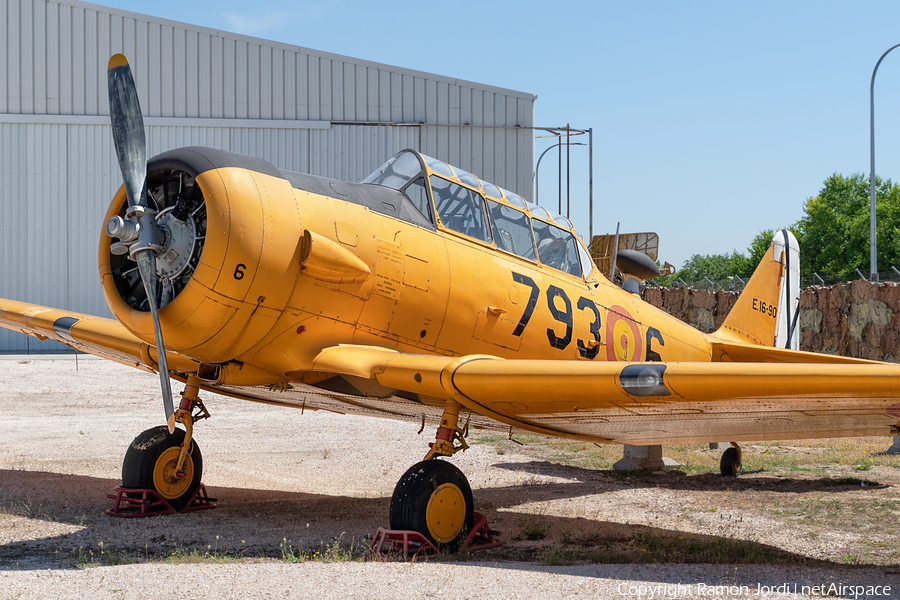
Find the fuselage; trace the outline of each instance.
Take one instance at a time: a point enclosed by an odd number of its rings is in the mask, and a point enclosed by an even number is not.
[[[189,282],[161,312],[167,346],[202,363],[216,364],[217,380],[238,385],[286,381],[309,369],[321,349],[343,343],[382,346],[405,352],[447,355],[487,354],[500,357],[556,360],[709,361],[712,355],[705,335],[614,285],[596,270],[569,222],[469,174],[422,156],[419,173],[408,175],[424,190],[417,194],[374,183],[352,184],[278,170],[263,162],[207,149],[182,149],[151,160],[150,170],[177,166],[196,180],[206,202],[205,238]],[[139,337],[153,340],[146,312],[126,306],[110,284],[109,237],[101,241],[100,261],[106,295],[116,316]],[[562,262],[553,267],[539,240],[541,231],[562,250]],[[125,200],[120,192],[107,217],[122,212]],[[457,199],[485,206],[480,217]]]
[[[288,364],[302,365],[316,356],[319,349],[340,343],[388,346],[401,351],[449,355],[488,354],[506,358],[577,360],[646,360],[687,361],[710,360],[710,352],[704,335],[611,283],[595,270],[587,279],[533,262],[438,225],[434,231],[374,212],[348,202],[294,190],[305,226],[352,250],[371,270],[372,276],[361,282],[334,283],[301,274],[280,326],[282,333],[270,342],[291,358]],[[358,235],[348,236],[357,243],[352,248],[345,243],[346,237],[332,233],[351,226]]]

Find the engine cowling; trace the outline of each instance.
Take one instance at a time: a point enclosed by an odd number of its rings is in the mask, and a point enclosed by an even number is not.
[[[166,347],[205,363],[223,363],[234,359],[261,341],[272,328],[286,306],[299,275],[303,230],[300,212],[292,187],[279,170],[262,160],[207,148],[189,147],[164,153],[148,161],[148,204],[166,238],[155,262],[159,279],[160,319]],[[106,215],[107,226],[99,243],[99,266],[103,292],[115,317],[138,338],[154,345],[153,324],[145,292],[128,248],[132,235],[122,220],[128,204],[123,187],[117,192]]]

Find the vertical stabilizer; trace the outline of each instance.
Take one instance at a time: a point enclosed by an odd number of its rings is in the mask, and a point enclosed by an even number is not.
[[[799,349],[799,314],[800,274],[799,245],[792,233],[785,229],[776,233],[766,254],[751,277],[731,311],[716,334],[720,338],[797,350]]]

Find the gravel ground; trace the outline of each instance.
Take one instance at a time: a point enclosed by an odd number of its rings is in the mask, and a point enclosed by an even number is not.
[[[204,459],[204,481],[219,504],[216,510],[147,519],[114,519],[102,514],[112,503],[104,497],[119,483],[122,457],[130,441],[144,429],[163,423],[157,376],[95,359],[51,360],[34,357],[7,357],[0,361],[0,403],[5,413],[0,430],[0,598],[137,598],[350,597],[355,596],[477,598],[689,598],[900,597],[900,567],[848,568],[842,559],[872,544],[865,536],[844,531],[824,531],[772,517],[762,506],[773,495],[805,494],[805,482],[743,478],[729,485],[711,477],[662,474],[635,484],[602,472],[557,465],[489,444],[477,444],[452,459],[470,478],[478,510],[485,512],[507,542],[503,549],[470,556],[470,560],[295,562],[281,560],[283,548],[330,551],[338,542],[356,544],[387,522],[390,493],[401,474],[424,455],[433,432],[417,435],[417,425],[260,405],[208,394],[202,395],[213,417],[194,428]],[[753,542],[824,562],[820,567],[741,565],[600,565],[546,566],[546,551],[568,538],[637,527],[666,534],[722,537]],[[897,499],[894,468],[878,473],[879,490],[847,492]],[[227,556],[228,561],[164,562],[171,554]],[[824,585],[871,587],[838,589],[836,593],[800,593],[803,586]],[[529,541],[521,534],[536,522],[549,533],[542,541]],[[149,558],[149,563],[111,565]]]

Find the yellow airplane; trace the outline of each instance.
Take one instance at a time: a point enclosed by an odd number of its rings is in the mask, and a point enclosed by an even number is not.
[[[900,366],[796,351],[799,249],[791,233],[780,231],[720,330],[706,335],[640,300],[638,281],[659,273],[651,260],[627,250],[616,258],[624,286],[613,285],[595,266],[571,222],[465,171],[411,150],[400,152],[358,185],[278,169],[265,161],[209,148],[181,148],[146,160],[143,121],[128,61],[118,54],[109,63],[111,122],[124,183],[110,204],[99,246],[99,274],[114,320],[0,299],[0,326],[160,374],[167,423],[138,435],[123,462],[123,486],[153,489],[181,510],[199,485],[203,462],[192,432],[195,421],[210,416],[197,394],[201,389],[262,403],[409,420],[438,426],[425,458],[403,474],[391,498],[390,527],[418,531],[443,548],[453,548],[473,523],[473,494],[464,475],[445,458],[465,449],[469,428],[532,432],[593,442],[639,445],[897,434],[900,421]],[[740,468],[739,447],[723,454],[722,474],[734,475]],[[186,383],[176,408],[169,386],[169,377]]]

